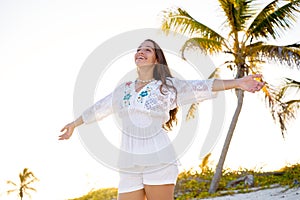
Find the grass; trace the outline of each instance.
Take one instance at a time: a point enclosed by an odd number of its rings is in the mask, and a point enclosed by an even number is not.
[[[262,189],[281,186],[294,187],[299,187],[300,177],[300,164],[294,164],[296,165],[287,166],[277,171],[273,172],[263,172],[252,170],[242,169],[235,171],[228,169],[224,169],[222,174],[223,174],[219,184],[218,191],[214,194],[208,193],[209,188],[214,172],[211,168],[206,167],[198,170],[189,170],[181,173],[178,178],[177,184],[175,188],[175,200],[198,199],[210,197],[220,196],[237,193],[245,193]],[[250,187],[246,185],[242,182],[238,184],[234,187],[227,188],[226,185],[231,181],[246,175],[254,175],[254,186]]]
[[[117,199],[117,188],[104,188],[97,190],[89,192],[89,193],[81,197],[73,199],[71,200],[108,200]]]
[[[202,163],[197,170],[191,169],[183,172],[179,174],[176,186],[174,195],[176,200],[198,199],[210,197],[220,196],[237,193],[245,193],[250,192],[256,190],[263,189],[280,186],[293,187],[299,187],[300,177],[300,164],[296,164],[285,167],[277,171],[273,172],[264,172],[246,169],[242,169],[235,171],[228,169],[223,169],[223,175],[220,182],[218,190],[215,194],[208,193],[208,191],[214,172],[212,169]],[[83,196],[72,200],[100,200],[117,199],[117,188],[107,188],[105,189],[100,189],[89,193]],[[254,187],[249,187],[243,183],[240,183],[234,187],[230,188],[226,187],[227,183],[245,175],[254,175]]]

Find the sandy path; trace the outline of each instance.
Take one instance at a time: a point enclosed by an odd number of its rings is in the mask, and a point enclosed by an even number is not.
[[[280,200],[284,199],[289,200],[300,200],[300,187],[297,188],[287,189],[283,187],[276,187],[278,188],[266,189],[248,193],[231,195],[220,197],[211,198],[207,198],[207,200],[255,200]]]

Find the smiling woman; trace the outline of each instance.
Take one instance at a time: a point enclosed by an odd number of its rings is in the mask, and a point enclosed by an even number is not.
[[[61,131],[64,133],[58,137],[61,140],[69,139],[73,133],[74,129],[84,123],[87,124],[100,120],[115,112],[120,116],[122,123],[122,136],[118,166],[120,171],[119,196],[119,200],[130,199],[144,199],[146,196],[148,200],[156,199],[173,199],[174,186],[179,172],[176,152],[171,145],[171,141],[166,132],[170,130],[177,121],[176,115],[178,107],[183,105],[206,100],[215,97],[214,92],[228,89],[239,88],[251,92],[259,91],[264,84],[254,79],[261,75],[253,75],[234,80],[181,80],[173,77],[168,66],[164,53],[158,44],[154,40],[146,39],[138,48],[134,56],[138,78],[134,81],[128,81],[118,86],[113,92],[97,102],[89,108],[76,120],[66,125]]]
[[[180,1],[176,0],[155,0],[142,2],[135,0],[129,2],[113,0],[107,1],[91,1],[87,3],[77,0],[45,1],[8,1],[2,0],[0,8],[0,23],[1,27],[0,48],[0,89],[1,93],[0,116],[1,123],[0,130],[1,134],[0,147],[1,156],[0,189],[0,199],[15,200],[14,196],[7,196],[6,192],[9,188],[5,181],[13,179],[24,166],[30,168],[41,181],[34,186],[38,192],[32,194],[32,199],[54,200],[64,199],[79,196],[88,192],[94,188],[107,187],[117,187],[118,173],[94,160],[85,150],[80,139],[75,131],[71,141],[65,143],[57,142],[57,127],[61,126],[65,119],[73,117],[72,101],[74,96],[74,84],[79,71],[85,59],[95,47],[116,35],[127,31],[150,27],[158,28],[157,14],[167,8],[174,6],[184,7],[200,20],[204,21],[217,31],[224,16],[212,14],[216,11],[218,0],[212,0],[199,6],[199,0]],[[249,116],[251,112],[256,112],[255,122],[259,128],[266,127],[263,135],[260,131],[240,130],[232,144],[227,165],[231,167],[233,162],[238,167],[257,166],[254,160],[264,165],[275,162],[277,168],[285,163],[298,162],[300,153],[298,147],[300,123],[295,123],[294,128],[290,130],[285,141],[280,137],[280,133],[276,134],[277,129],[272,129],[273,121],[269,118],[269,123],[259,124],[266,121],[265,115],[257,115],[257,110],[264,110],[254,98],[247,101],[256,104],[245,111]],[[107,77],[108,81],[97,92],[96,98],[100,99],[107,93],[113,91],[115,85],[129,70],[135,71],[133,55],[125,61],[126,66],[121,63],[118,69]],[[171,74],[190,79],[199,79],[208,76],[198,76],[193,70],[190,74],[179,56],[167,56],[169,66],[177,72]],[[182,166],[188,168],[198,165],[199,144],[190,154],[193,158],[183,158]],[[279,43],[290,44],[299,36],[299,23],[288,33],[288,37],[282,38]],[[106,126],[109,136],[113,138],[112,128],[119,129],[103,120],[100,126]],[[207,119],[206,106],[210,101],[201,104],[201,113],[206,115],[200,121],[205,123]],[[239,121],[245,128],[249,126],[247,115]],[[250,149],[240,158],[241,150]],[[133,76],[127,80],[135,80]]]

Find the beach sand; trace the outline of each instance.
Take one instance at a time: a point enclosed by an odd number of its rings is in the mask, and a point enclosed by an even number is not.
[[[283,200],[281,199],[290,200],[300,200],[300,187],[294,188],[289,189],[284,187],[275,187],[277,188],[268,189],[264,189],[253,192],[240,194],[228,195],[220,197],[210,198],[204,199],[207,200]]]

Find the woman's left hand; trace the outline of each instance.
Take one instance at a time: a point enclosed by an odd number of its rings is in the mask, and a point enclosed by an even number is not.
[[[73,122],[71,123],[70,123],[65,126],[61,129],[61,132],[64,134],[60,135],[59,136],[59,140],[68,140],[72,135],[75,128],[74,122]]]
[[[262,82],[255,79],[261,79],[262,75],[260,74],[255,74],[253,75],[246,76],[244,77],[239,79],[239,88],[246,91],[251,92],[253,93],[258,91],[261,90],[264,85],[264,82]]]

